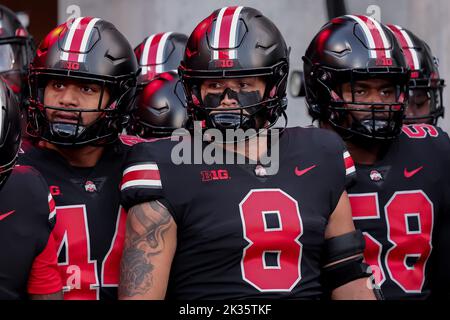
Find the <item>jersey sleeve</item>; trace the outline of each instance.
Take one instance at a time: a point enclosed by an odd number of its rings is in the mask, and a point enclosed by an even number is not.
[[[329,191],[327,199],[330,207],[330,214],[333,213],[341,197],[342,193],[348,189],[354,182],[356,178],[356,168],[354,162],[341,137],[335,132],[331,130],[315,128],[311,128],[312,135],[310,140],[311,150],[320,157],[323,168],[323,183],[326,183]]]
[[[336,186],[333,190],[332,197],[332,203],[333,213],[343,192],[349,189],[352,184],[356,181],[356,168],[353,160],[350,153],[347,149],[345,144],[341,137],[334,132],[328,132],[332,135],[329,139],[329,148],[331,152],[329,160],[329,165],[334,167],[336,178],[332,180]]]
[[[47,208],[48,217],[46,223],[47,227],[43,233],[48,238],[45,246],[38,256],[34,259],[28,281],[28,294],[49,294],[57,292],[62,289],[62,282],[60,274],[58,270],[57,261],[57,250],[55,241],[51,232],[56,224],[56,208],[55,201],[49,192],[48,195],[48,210]]]
[[[55,241],[52,234],[50,234],[48,240],[46,247],[44,249],[35,259],[32,266],[28,281],[28,294],[51,294],[62,290],[62,283],[61,276],[58,269],[57,262],[57,250]]]
[[[127,210],[132,207],[138,204],[154,200],[161,199],[164,197],[163,188],[158,163],[154,156],[153,152],[154,148],[151,147],[152,143],[141,143],[136,145],[130,150],[126,161],[123,168],[122,180],[120,186],[122,206]]]

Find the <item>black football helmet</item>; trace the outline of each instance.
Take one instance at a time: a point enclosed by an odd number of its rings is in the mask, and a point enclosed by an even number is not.
[[[17,96],[21,105],[25,100],[28,95],[27,79],[28,71],[28,66],[34,56],[35,48],[33,39],[26,29],[20,22],[15,13],[3,5],[0,5],[0,75]]]
[[[161,137],[170,136],[174,130],[185,127],[187,120],[186,102],[183,89],[177,73],[173,72],[167,72],[158,75],[143,87],[138,96],[136,102],[137,108],[133,114],[131,124],[127,132],[144,138]]]
[[[189,38],[186,48],[184,58],[179,68],[180,77],[185,89],[188,108],[188,113],[192,115],[193,120],[204,121],[205,128],[216,128],[220,130],[241,128],[245,130],[249,128],[260,129],[265,126],[267,128],[273,126],[281,115],[285,116],[286,100],[286,87],[289,70],[289,50],[282,35],[274,23],[254,8],[238,6],[236,7],[226,7],[216,10],[208,17],[199,23]],[[217,106],[202,100],[200,89],[202,82],[207,79],[226,79],[243,77],[265,77],[266,87],[261,99],[259,94],[245,93],[234,93],[239,103],[239,107],[233,108],[227,108],[226,112],[219,112]],[[257,124],[263,122],[263,126]]]
[[[161,73],[177,70],[184,53],[185,47],[188,37],[184,34],[172,32],[164,32],[150,35],[134,49],[141,71],[140,75],[138,77],[138,86],[143,86],[153,79],[156,76]]]
[[[309,112],[313,119],[329,123],[344,139],[359,137],[381,140],[392,139],[400,134],[407,100],[407,86],[409,79],[409,69],[404,58],[402,50],[393,34],[388,28],[371,17],[363,16],[346,15],[333,19],[322,27],[310,44],[303,58],[306,87],[306,99]],[[378,78],[390,79],[396,88],[395,103],[377,102],[359,102],[355,100],[354,83],[359,80],[364,80]],[[352,101],[344,101],[341,91],[343,83],[350,83],[352,90]],[[368,115],[359,120],[349,111],[363,112]]]
[[[403,50],[405,58],[411,70],[411,79],[409,83],[409,107],[419,109],[423,108],[426,104],[429,105],[429,110],[423,110],[423,115],[409,115],[407,111],[404,121],[406,123],[419,123],[421,122],[436,125],[439,118],[444,116],[443,95],[443,89],[445,86],[445,80],[439,77],[438,62],[433,55],[429,46],[422,40],[410,31],[398,25],[388,25],[395,35]]]
[[[0,77],[0,190],[12,171],[16,163],[20,144],[21,133],[20,112],[17,97]]]
[[[60,146],[80,146],[90,144],[100,145],[115,141],[118,135],[128,123],[130,115],[134,107],[134,100],[136,89],[136,79],[139,69],[133,50],[126,38],[109,22],[98,18],[88,17],[80,17],[69,21],[57,27],[49,33],[39,46],[35,58],[30,67],[30,97],[29,117],[27,132],[31,135]],[[97,108],[93,110],[85,108],[71,108],[60,106],[49,106],[44,104],[44,92],[48,81],[57,79],[98,84],[102,88]],[[77,123],[53,122],[48,119],[46,110],[56,110],[75,113],[77,119]],[[85,112],[101,112],[101,116],[90,125],[83,125],[81,115]],[[105,108],[101,108],[105,89],[110,97]]]

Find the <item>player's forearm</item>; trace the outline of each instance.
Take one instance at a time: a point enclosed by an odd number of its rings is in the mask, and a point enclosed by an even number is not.
[[[121,264],[119,291],[119,299],[164,299],[166,291],[170,268],[176,246],[176,225],[168,210],[158,202],[155,201],[135,206],[128,212],[126,235],[124,249]]]
[[[370,284],[370,280],[367,276],[367,278],[362,278],[354,280],[343,285],[333,290],[331,297],[334,300],[376,300],[375,294],[371,288]]]

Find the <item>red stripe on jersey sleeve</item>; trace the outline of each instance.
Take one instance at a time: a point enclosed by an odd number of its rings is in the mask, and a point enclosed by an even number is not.
[[[49,205],[50,213],[51,213],[55,210],[56,206],[55,202],[53,198],[49,192],[49,197],[48,195],[49,201]]]
[[[159,170],[152,170],[148,169],[150,170],[138,170],[129,172],[124,175],[122,179],[121,186],[121,190],[123,186],[123,185],[129,182],[136,181],[153,181],[156,183],[161,181]],[[143,185],[147,185],[148,184],[142,183]]]
[[[352,167],[354,167],[354,162],[351,156],[346,156],[348,157],[344,157],[344,160],[345,168],[348,169]]]
[[[57,264],[57,250],[55,241],[52,234],[50,234],[46,247],[44,249],[34,260],[28,281],[28,294],[51,294],[62,290],[62,279]]]

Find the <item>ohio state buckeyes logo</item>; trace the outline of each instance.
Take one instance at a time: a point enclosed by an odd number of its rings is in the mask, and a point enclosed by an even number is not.
[[[97,190],[97,188],[93,181],[89,180],[87,182],[86,180],[85,187],[85,191],[88,192],[96,192]]]
[[[373,181],[377,182],[382,180],[383,178],[383,177],[380,172],[376,170],[372,170],[370,173],[370,179]]]

